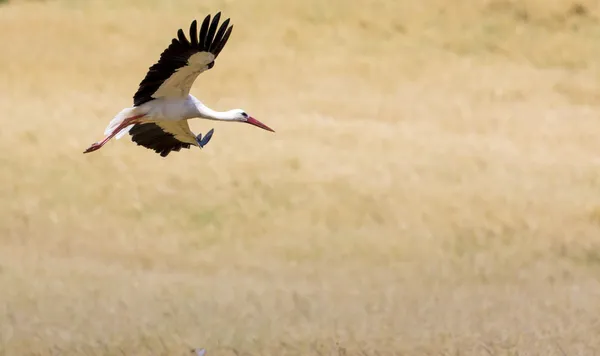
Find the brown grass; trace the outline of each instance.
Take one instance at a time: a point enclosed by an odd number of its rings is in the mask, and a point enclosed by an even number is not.
[[[56,1],[14,1],[0,7],[0,183],[0,355],[185,355],[191,347],[204,347],[213,355],[600,355],[600,85],[600,8],[595,1],[552,0],[298,1],[84,1]],[[275,135],[244,125],[194,121],[191,127],[201,133],[215,126],[213,141],[203,150],[188,150],[163,158],[124,139],[86,156],[81,152],[101,135],[112,115],[128,105],[141,78],[180,26],[219,10],[233,19],[236,30],[215,67],[198,79],[192,93],[219,110],[240,106],[278,131]]]

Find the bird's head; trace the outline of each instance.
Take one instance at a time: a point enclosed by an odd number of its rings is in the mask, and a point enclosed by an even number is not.
[[[233,115],[234,121],[244,122],[250,124],[268,131],[275,132],[275,131],[266,125],[249,115],[243,110],[241,109],[233,109],[235,110],[231,110],[231,114]]]

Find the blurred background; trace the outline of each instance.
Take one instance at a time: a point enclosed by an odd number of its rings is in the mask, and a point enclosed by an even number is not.
[[[248,0],[16,1],[3,1],[0,10],[0,355],[185,355],[193,347],[205,347],[208,355],[589,355],[600,352],[600,65],[600,4],[594,0],[356,0]],[[131,142],[128,136],[86,156],[81,152],[100,138],[111,117],[131,104],[136,87],[179,29],[218,11],[234,22],[233,34],[214,68],[199,76],[191,92],[216,110],[242,108],[277,131],[273,134],[241,124],[192,121],[192,130],[203,133],[214,127],[215,133],[208,147],[173,153],[166,159]]]

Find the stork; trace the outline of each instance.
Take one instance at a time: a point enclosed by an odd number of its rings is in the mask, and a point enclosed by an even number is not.
[[[105,138],[101,141],[92,144],[84,153],[92,152],[98,150],[114,137],[118,139],[129,133],[132,141],[165,157],[172,151],[179,151],[183,148],[189,149],[192,145],[203,148],[212,136],[213,128],[203,138],[201,134],[196,136],[190,129],[188,120],[195,118],[221,121],[242,122],[273,132],[271,128],[249,115],[243,109],[234,109],[226,111],[217,111],[208,107],[190,93],[191,86],[200,73],[213,68],[216,59],[230,37],[233,26],[228,18],[219,26],[221,14],[219,11],[211,21],[211,14],[205,17],[198,32],[197,21],[193,20],[190,26],[188,41],[182,29],[178,29],[177,36],[162,53],[157,63],[150,67],[133,98],[133,107],[125,108],[112,119],[105,130]]]

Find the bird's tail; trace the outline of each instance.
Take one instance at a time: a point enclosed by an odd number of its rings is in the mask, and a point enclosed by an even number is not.
[[[109,135],[113,133],[114,130],[118,128],[118,127],[124,120],[128,118],[136,115],[136,107],[129,107],[131,108],[126,108],[120,111],[110,122],[106,128],[104,132],[105,135]],[[119,139],[129,132],[129,131],[134,125],[130,125],[120,130],[114,138]]]

